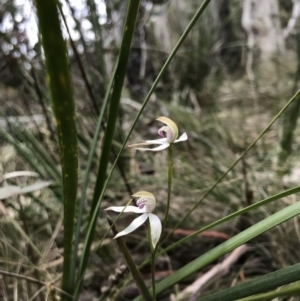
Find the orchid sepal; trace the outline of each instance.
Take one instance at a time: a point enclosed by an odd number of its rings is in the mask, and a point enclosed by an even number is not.
[[[184,132],[179,138],[174,141],[174,143],[176,143],[188,140],[188,136],[186,132]]]
[[[141,213],[145,213],[145,210],[135,206],[113,206],[109,207],[103,210],[110,210],[116,212],[126,212]]]
[[[114,238],[115,239],[122,236],[126,235],[132,232],[142,225],[147,219],[148,217],[147,213],[145,213],[140,216],[134,219],[129,226],[122,231],[117,234]]]
[[[157,244],[159,241],[161,235],[162,229],[162,225],[160,219],[155,215],[151,213],[148,214],[149,219],[149,223],[151,236],[152,245],[155,250]]]

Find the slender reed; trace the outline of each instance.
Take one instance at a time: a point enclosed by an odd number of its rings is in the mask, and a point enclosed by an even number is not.
[[[167,203],[165,215],[163,223],[163,231],[166,227],[168,218],[170,205],[171,193],[172,182],[173,174],[173,163],[174,147],[172,143],[168,149],[168,188]]]
[[[151,266],[152,282],[152,300],[155,301],[156,301],[156,293],[155,276],[155,263],[156,247],[151,254]]]
[[[171,196],[172,181],[173,175],[173,162],[174,162],[173,158],[174,152],[174,147],[172,143],[168,149],[168,186],[167,199],[167,203],[165,215],[162,228],[162,233],[164,232],[163,231],[166,227],[169,213]],[[156,297],[155,276],[155,260],[157,248],[158,244],[153,250],[151,247],[151,264],[152,284],[152,291],[153,301],[156,301]],[[151,234],[149,230],[149,245],[152,246],[150,236]],[[148,230],[150,227],[149,225]]]

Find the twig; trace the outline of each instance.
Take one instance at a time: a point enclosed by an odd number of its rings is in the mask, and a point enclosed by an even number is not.
[[[176,301],[182,300],[186,300],[190,295],[189,301],[194,301],[198,296],[199,298],[200,293],[204,286],[206,284],[212,280],[215,280],[227,274],[230,270],[230,266],[234,264],[239,258],[241,256],[247,251],[251,248],[246,245],[242,245],[233,251],[226,257],[224,261],[216,265],[206,273],[196,280],[190,285],[183,290],[180,294],[176,296]]]
[[[5,301],[9,301],[7,293],[5,284],[3,280],[3,278],[4,277],[0,276],[0,296],[1,300]]]

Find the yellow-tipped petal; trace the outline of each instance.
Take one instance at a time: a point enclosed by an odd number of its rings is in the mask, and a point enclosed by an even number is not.
[[[153,198],[151,199],[155,200],[155,196],[151,193],[146,191],[139,191],[132,195],[134,197],[142,197]]]
[[[177,138],[178,136],[178,128],[176,124],[170,119],[164,116],[160,116],[162,117],[158,117],[156,120],[160,121],[165,124],[171,129],[173,136],[172,141],[169,141],[173,143]]]

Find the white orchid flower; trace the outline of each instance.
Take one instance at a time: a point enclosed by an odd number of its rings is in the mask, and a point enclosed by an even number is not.
[[[137,150],[146,151],[159,151],[167,148],[173,143],[182,142],[180,141],[185,141],[189,138],[188,137],[186,133],[183,133],[178,139],[178,128],[176,124],[170,119],[166,117],[162,116],[156,119],[156,120],[160,121],[166,125],[162,127],[158,130],[158,134],[162,137],[161,139],[151,140],[146,141],[142,143],[133,144],[128,146],[129,147],[136,148]],[[153,144],[157,144],[160,146],[153,148],[147,148],[141,147],[139,146],[144,146],[151,145]]]
[[[160,238],[162,230],[162,225],[160,219],[155,215],[151,212],[155,209],[156,204],[156,200],[153,194],[146,191],[141,191],[131,195],[134,197],[138,197],[136,204],[138,206],[114,206],[104,209],[107,210],[111,210],[117,212],[127,212],[142,213],[142,215],[133,220],[131,224],[126,228],[122,231],[117,234],[114,238],[115,239],[121,236],[127,235],[135,230],[140,226],[148,219],[149,219],[152,244],[153,248],[155,248]]]

